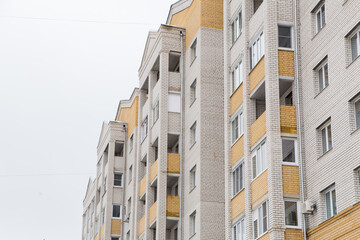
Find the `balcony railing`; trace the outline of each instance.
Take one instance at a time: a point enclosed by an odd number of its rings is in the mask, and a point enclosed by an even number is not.
[[[167,171],[168,173],[172,173],[179,174],[180,172],[180,155],[177,153],[168,153],[167,156]]]
[[[167,196],[166,214],[166,216],[171,217],[179,217],[179,197],[177,196]]]
[[[158,173],[158,160],[156,160],[151,167],[150,172],[150,182],[153,182],[156,177],[157,177]]]
[[[150,207],[149,212],[149,224],[151,224],[156,220],[157,214],[157,202],[156,202]]]
[[[145,229],[145,214],[139,221],[138,236],[140,236],[144,233]]]
[[[143,196],[146,190],[146,174],[140,182],[139,191],[139,195],[140,197]]]
[[[280,108],[280,118],[281,132],[287,133],[291,133],[296,134],[297,132],[297,126],[296,111],[296,107],[294,106],[289,106],[281,105]]]

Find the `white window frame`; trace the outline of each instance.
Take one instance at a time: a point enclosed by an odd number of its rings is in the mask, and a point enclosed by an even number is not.
[[[330,188],[324,192],[325,206],[325,216],[326,220],[329,219],[337,214],[337,206],[336,195],[336,191],[335,186]],[[326,199],[327,194],[329,194],[330,200],[330,206],[329,206],[331,211],[330,212],[330,216],[328,216],[327,208],[328,208],[327,202]],[[334,191],[335,193],[335,213],[334,210],[334,205],[333,207],[334,200],[332,194]]]
[[[254,68],[262,58],[264,55],[264,45],[265,41],[264,40],[264,34],[262,30],[261,33],[257,35],[257,36],[254,41],[251,42],[250,47],[250,59],[251,57],[250,66],[250,70],[254,69]]]
[[[190,105],[192,105],[194,103],[197,98],[197,80],[196,78],[190,86],[191,94]]]
[[[124,183],[124,180],[123,182],[124,178],[124,174],[121,172],[114,172],[114,187],[123,187]],[[116,174],[121,174],[121,185],[115,185],[115,175],[118,175]]]
[[[114,212],[114,206],[119,206],[120,210],[120,216],[119,217],[115,217],[113,216],[113,212],[112,213],[112,219],[122,219],[122,205],[119,203],[113,203],[113,207],[112,212],[113,210]]]
[[[292,225],[286,225],[286,228],[290,228],[301,229],[302,224],[301,221],[301,208],[300,201],[297,199],[284,199],[284,213],[285,211],[285,202],[291,202],[296,203],[297,211],[296,210],[297,217],[296,215],[297,219],[297,224],[296,226]],[[284,219],[285,224],[286,224],[286,220]]]
[[[279,40],[280,36],[279,30],[278,33],[278,49],[288,50],[292,50],[294,49],[293,45],[294,47],[294,41],[293,26],[289,24],[285,24],[281,23],[279,25],[278,23],[278,28],[281,27],[286,27],[290,28],[290,43],[291,47],[281,47],[279,46],[280,42]]]
[[[168,112],[179,113],[181,112],[181,93],[179,92],[171,91],[169,92],[168,93]],[[172,101],[173,100],[175,101]],[[173,104],[175,105],[172,105]]]
[[[320,32],[325,26],[326,24],[326,9],[325,2],[319,6],[315,13],[315,17],[316,33]],[[320,18],[320,24],[319,26],[318,15]]]
[[[235,15],[233,18],[233,20],[231,22],[231,36],[232,44],[234,44],[240,36],[242,32],[242,12],[240,9]]]
[[[263,201],[253,212],[253,228],[254,240],[259,238],[266,234],[269,229],[269,206],[268,201]],[[263,208],[265,204],[266,208],[266,215],[264,218],[263,212]],[[257,222],[257,234],[256,234],[255,235],[255,230],[254,226],[256,220]],[[263,221],[266,216],[266,230],[264,230],[264,221]],[[255,238],[256,235],[258,236]],[[262,221],[259,221],[260,220]]]
[[[196,234],[196,210],[195,210],[190,214],[189,218],[190,216],[190,235],[192,236]]]
[[[197,49],[198,51],[197,46],[197,39],[195,39],[191,45],[190,50],[191,48],[191,62],[194,62],[197,57]]]
[[[129,169],[129,173],[128,176],[129,174],[128,179],[128,184],[130,184],[132,180],[132,173],[133,165],[130,165]]]
[[[190,171],[190,192],[195,188],[196,188],[197,183],[196,182],[197,179],[196,174],[196,164]]]
[[[121,240],[121,236],[119,235],[111,235],[111,240],[113,240],[113,238],[118,238],[118,240]]]
[[[243,158],[240,162],[233,167],[231,176],[232,186],[232,196],[233,198],[245,188],[245,169],[244,162]],[[236,174],[238,170],[239,171],[238,180]],[[238,184],[238,189],[237,187]]]
[[[349,41],[351,56],[351,62],[355,61],[360,55],[360,29],[357,29],[354,33],[349,36]],[[356,38],[356,45],[357,49],[355,50],[357,50],[356,55],[354,55],[352,47],[352,40],[355,36]]]
[[[316,73],[317,71],[318,87],[318,91],[319,93],[323,91],[325,88],[329,86],[329,66],[327,60],[326,60],[318,67]],[[326,77],[325,70],[327,67],[327,75]],[[323,87],[322,89],[321,87],[321,83]],[[327,80],[326,78],[327,76]]]
[[[321,142],[321,149],[322,155],[326,153],[332,149],[333,147],[333,137],[331,123],[329,120],[329,122],[323,125],[320,130]],[[330,128],[331,137],[329,140],[329,129]],[[323,134],[323,130],[325,134],[324,136]],[[329,141],[330,139],[331,141]],[[325,140],[325,144],[324,143]],[[329,143],[331,142],[331,144]],[[325,149],[324,148],[325,145]],[[325,139],[324,138],[325,136]]]
[[[354,125],[355,123],[354,128],[355,130],[360,129],[360,97],[356,99],[356,101],[355,99],[353,104],[354,110],[354,121],[355,119]],[[357,104],[359,104],[359,111],[357,114],[356,105]]]
[[[231,142],[233,146],[240,138],[241,138],[244,133],[244,116],[242,107],[240,107],[240,109],[232,116],[231,121]],[[233,122],[234,124],[237,118],[237,124],[234,130],[234,127]],[[234,137],[234,132],[236,132],[237,136],[235,135]]]
[[[243,67],[242,60],[240,60],[232,67],[231,72],[231,94],[233,94],[239,87],[243,82]]]
[[[252,179],[254,180],[259,176],[267,169],[266,144],[266,139],[255,147],[251,156],[252,174]],[[256,159],[255,164],[256,168],[255,170],[254,168],[254,158],[256,155]],[[255,171],[256,173],[256,177],[254,174],[254,169]]]
[[[283,159],[284,161],[284,156],[282,156],[282,161],[283,165],[298,165],[298,150],[297,139],[295,138],[286,137],[282,137],[281,139],[294,141],[294,148],[295,162],[284,162]]]
[[[134,142],[134,133],[132,133],[129,139],[129,152],[131,152],[133,148]]]
[[[146,138],[148,134],[148,117],[147,115],[143,121],[142,120],[141,129],[141,142],[143,142]]]
[[[232,240],[246,240],[246,221],[245,217],[243,217],[235,223],[232,227]]]
[[[195,144],[197,140],[196,131],[196,126],[197,122],[195,121],[190,128],[190,142],[191,140],[190,145],[191,147]]]

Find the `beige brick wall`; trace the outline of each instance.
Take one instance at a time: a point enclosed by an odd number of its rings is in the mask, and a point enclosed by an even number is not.
[[[231,151],[231,158],[232,166],[233,166],[238,162],[236,161],[240,160],[242,156],[243,158],[244,152],[244,136],[242,136],[242,137],[238,139],[236,143],[232,146]]]
[[[298,195],[300,194],[300,190],[299,181],[300,183],[299,174],[299,167],[297,166],[284,165],[282,166],[283,182],[283,190],[284,194],[291,194]]]
[[[118,235],[122,234],[121,233],[121,219],[112,219],[111,222],[111,234]]]
[[[239,193],[231,200],[232,210],[232,219],[234,220],[236,218],[245,211],[245,189],[244,189]]]
[[[285,240],[302,240],[303,238],[303,234],[301,229],[291,229],[289,228],[285,230]]]
[[[233,115],[238,108],[242,105],[243,101],[243,84],[241,84],[238,88],[232,95],[230,98],[231,110],[231,115]]]
[[[268,170],[265,170],[262,174],[255,179],[251,184],[252,192],[252,203],[254,207],[258,204],[258,201],[262,199],[268,192]]]
[[[250,88],[250,93],[254,90],[259,83],[265,78],[265,57],[263,57],[252,70],[249,75],[250,80],[249,84]]]
[[[279,75],[282,76],[294,76],[294,53],[293,51],[279,50],[278,53],[278,61]]]
[[[265,112],[251,125],[250,129],[251,139],[251,147],[253,147],[266,133],[266,112]]]
[[[280,108],[280,122],[281,132],[285,133],[289,133],[296,134],[297,132],[297,124],[296,111],[296,107],[294,106],[289,106],[281,105]]]

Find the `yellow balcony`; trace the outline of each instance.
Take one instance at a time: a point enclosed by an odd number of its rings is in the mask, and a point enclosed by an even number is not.
[[[101,227],[100,232],[100,237],[102,240],[103,235],[104,237],[105,231],[105,226],[104,223]]]
[[[157,214],[157,202],[156,202],[150,207],[149,212],[149,224],[152,225],[152,223],[156,220]]]
[[[250,81],[249,86],[250,84],[250,94],[258,85],[265,77],[265,57],[262,57],[262,58],[252,70],[249,75]]]
[[[138,227],[138,236],[140,236],[144,233],[145,229],[145,215],[140,219]]]
[[[237,162],[244,154],[244,136],[240,136],[242,137],[238,139],[236,143],[232,146],[231,151],[231,156],[232,166],[234,166]]]
[[[167,172],[170,173],[179,174],[180,172],[180,155],[176,153],[168,153],[167,156]]]
[[[121,233],[121,219],[112,219],[111,222],[111,234],[114,235],[120,235]]]
[[[141,199],[144,194],[145,194],[146,188],[146,174],[140,182],[139,189],[139,195]]]
[[[233,220],[237,217],[242,213],[245,211],[245,191],[244,189],[234,197],[231,202],[232,208],[232,218]]]
[[[303,239],[302,230],[300,229],[295,229],[287,228],[285,231],[285,240],[301,240]]]
[[[171,217],[179,217],[179,197],[177,196],[167,196],[166,212],[166,216]]]
[[[289,76],[293,77],[294,75],[294,53],[293,51],[283,50],[279,50],[278,53],[278,67],[279,75],[282,76]]]
[[[289,106],[281,105],[280,108],[280,118],[281,132],[287,133],[291,133],[296,134],[297,132],[297,126],[296,111],[296,107],[294,106]]]
[[[259,203],[260,203],[264,200],[263,198],[268,192],[268,172],[266,169],[262,174],[257,177],[251,184],[252,190],[252,205],[255,206]]]
[[[250,128],[251,140],[251,147],[256,143],[265,135],[266,131],[266,111],[264,111],[262,115],[252,124]]]
[[[283,165],[282,168],[283,188],[283,193],[289,194],[298,195],[300,194],[300,190],[299,181],[300,183],[299,176],[299,167],[297,166]]]
[[[152,183],[157,176],[158,174],[158,160],[156,160],[151,167],[150,172],[150,182]]]
[[[243,84],[241,84],[235,92],[231,95],[230,100],[231,109],[230,114],[233,115],[238,108],[242,105],[243,101]]]

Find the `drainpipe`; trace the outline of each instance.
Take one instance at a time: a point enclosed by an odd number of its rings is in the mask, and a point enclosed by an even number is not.
[[[123,152],[124,159],[123,160],[123,181],[122,181],[124,185],[123,190],[123,201],[122,208],[121,225],[121,231],[120,233],[121,239],[125,239],[123,235],[124,235],[124,218],[125,200],[125,184],[126,174],[125,176],[126,170],[125,172],[126,166],[126,146],[127,130],[125,126],[123,128],[125,131],[125,138]],[[130,225],[130,222],[129,223]]]
[[[299,52],[298,45],[298,22],[297,18],[298,14],[297,15],[298,5],[297,0],[293,0],[294,6],[294,16],[295,22],[294,26],[295,52],[295,77],[297,92],[297,107],[296,105],[297,113],[297,118],[299,146],[299,155],[300,173],[301,195],[301,202],[304,203],[305,201],[305,196],[304,177],[302,149],[302,131],[301,120],[300,99],[299,78],[299,55],[298,50]],[[302,227],[304,236],[304,240],[308,239],[307,238],[306,229],[306,218],[304,213],[302,213]]]
[[[183,80],[184,76],[183,69],[183,33],[184,32],[180,31],[180,44],[181,48],[180,67],[180,95],[181,99],[180,104],[180,131],[179,148],[180,166],[179,187],[180,190],[179,195],[179,219],[178,230],[179,239],[182,240],[182,198],[183,198],[182,194],[183,190],[182,187],[183,175],[182,171],[183,165],[183,117]]]

